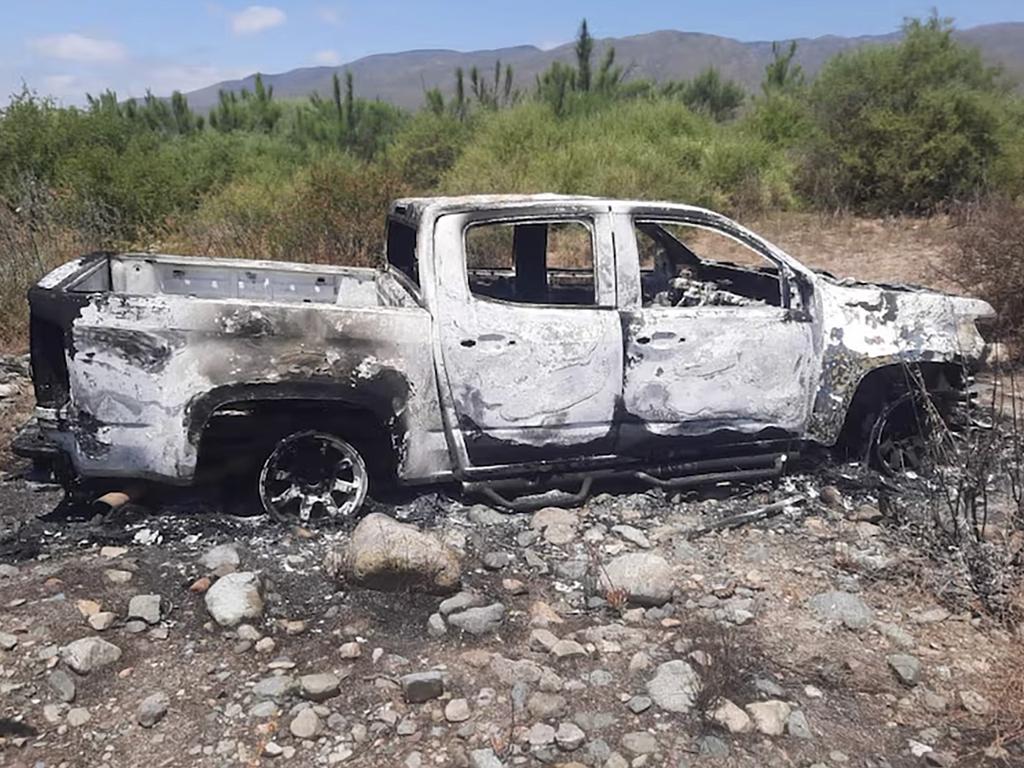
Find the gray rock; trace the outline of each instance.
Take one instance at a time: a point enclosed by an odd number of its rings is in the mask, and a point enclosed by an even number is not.
[[[467,591],[462,591],[444,600],[442,600],[438,607],[438,612],[442,616],[447,616],[453,613],[461,612],[471,608],[480,607],[486,605],[487,601],[485,597],[479,593]]]
[[[443,618],[439,613],[434,613],[428,618],[427,629],[428,636],[433,637],[439,637],[444,636],[447,632],[447,627]]]
[[[812,739],[813,735],[806,717],[804,713],[800,710],[795,710],[790,713],[786,723],[786,729],[788,734],[796,738],[805,739]]]
[[[202,555],[199,559],[200,564],[210,571],[216,571],[223,574],[237,569],[240,563],[240,557],[236,545],[232,543],[225,543],[212,548]]]
[[[47,683],[49,687],[62,702],[70,703],[74,701],[76,694],[76,685],[73,677],[63,670],[59,669],[50,672],[47,676]]]
[[[341,678],[332,673],[316,673],[302,676],[299,680],[300,690],[302,697],[312,701],[321,702],[338,695],[340,691]]]
[[[449,701],[445,707],[444,712],[445,719],[449,722],[454,723],[464,722],[470,718],[471,712],[468,702],[465,698],[456,698]]]
[[[586,734],[576,724],[569,722],[562,722],[559,725],[555,735],[555,740],[559,748],[565,751],[573,751],[580,748],[583,744],[586,738]]]
[[[527,704],[527,709],[532,718],[539,720],[555,719],[565,716],[568,710],[568,703],[565,697],[554,693],[536,692],[529,697]]]
[[[144,728],[150,728],[154,726],[164,717],[168,710],[170,701],[168,695],[163,692],[157,692],[145,698],[139,705],[136,715],[137,722]]]
[[[88,616],[87,620],[88,624],[96,631],[104,631],[113,625],[117,617],[115,613],[108,611],[101,611]]]
[[[420,703],[440,697],[444,692],[444,686],[442,673],[438,671],[430,671],[404,675],[400,680],[405,700],[410,703]]]
[[[710,757],[723,757],[729,754],[729,745],[721,739],[711,735],[706,735],[697,738],[698,751],[700,755]]]
[[[680,660],[673,660],[660,664],[655,675],[647,684],[647,691],[654,703],[660,708],[670,712],[687,713],[692,707],[700,684],[697,674],[687,662]]]
[[[468,510],[467,516],[468,520],[475,525],[486,526],[496,526],[511,522],[514,518],[500,511],[484,505],[475,505]]]
[[[118,646],[96,637],[88,637],[73,641],[59,650],[61,658],[68,667],[80,674],[87,674],[92,671],[113,664],[120,659],[122,652]]]
[[[297,684],[294,678],[288,675],[274,675],[259,680],[253,687],[252,692],[256,699],[267,699],[279,702],[285,699],[296,690]]]
[[[510,553],[502,551],[492,551],[484,554],[481,559],[482,564],[486,569],[495,571],[503,569],[512,563],[514,559]]]
[[[860,630],[870,625],[874,619],[874,613],[859,596],[843,591],[831,591],[813,596],[808,603],[811,610],[821,619],[827,621],[839,621],[849,628],[855,630]]]
[[[628,708],[635,714],[639,714],[649,709],[653,703],[649,697],[645,696],[633,696],[627,703]]]
[[[128,609],[128,617],[141,620],[149,624],[155,624],[159,623],[161,614],[161,599],[160,595],[152,594],[138,595],[131,598]]]
[[[543,747],[552,744],[555,739],[556,732],[553,727],[545,723],[536,723],[531,727],[527,733],[527,738],[532,748]]]
[[[328,571],[343,575],[352,583],[384,591],[402,591],[410,589],[435,594],[447,594],[457,590],[461,579],[461,566],[457,553],[432,533],[422,532],[414,526],[402,523],[380,513],[371,513],[362,519],[353,532],[347,547],[343,552],[329,554],[326,564]]]
[[[900,653],[887,656],[886,660],[888,665],[900,682],[907,687],[914,687],[920,682],[921,674],[921,662],[917,657],[907,654]]]
[[[473,635],[481,635],[496,631],[502,625],[506,611],[504,604],[495,603],[484,607],[476,607],[448,616],[448,622],[451,626]]]
[[[69,710],[66,716],[66,723],[71,727],[80,727],[86,724],[91,718],[91,714],[86,708],[80,707],[74,707]]]
[[[554,657],[559,660],[584,657],[588,655],[586,649],[579,643],[575,641],[567,639],[562,639],[554,643],[549,652]]]
[[[309,740],[315,738],[323,729],[323,725],[319,717],[312,707],[302,710],[294,717],[289,726],[291,732],[296,738]]]
[[[17,567],[6,563],[0,563],[0,578],[11,578],[16,577],[19,571]]]
[[[639,755],[646,754],[650,754],[658,751],[658,744],[654,735],[646,731],[628,732],[622,736],[621,743],[623,748],[629,752]]]
[[[470,768],[503,768],[503,764],[492,749],[488,748],[484,749],[477,749],[470,752],[469,757]]]
[[[606,593],[616,590],[623,590],[633,604],[644,606],[660,606],[671,600],[673,589],[673,574],[671,568],[665,559],[652,553],[642,552],[621,555],[612,560],[600,573],[601,588]]]
[[[205,604],[210,614],[219,625],[226,627],[233,627],[247,619],[254,619],[260,617],[263,611],[263,603],[260,580],[257,574],[252,572],[237,572],[227,574],[217,580],[205,594]]]
[[[782,735],[791,712],[791,708],[786,702],[775,700],[762,702],[757,702],[746,705],[746,710],[752,719],[757,730],[764,735],[775,736]]]
[[[916,640],[910,633],[897,624],[884,622],[876,622],[875,626],[884,637],[896,646],[902,649],[907,650],[913,649],[916,645]]]
[[[19,643],[17,636],[11,633],[4,632],[0,632],[0,649],[7,651],[13,650]]]
[[[613,526],[611,530],[622,538],[644,549],[648,549],[651,545],[645,533],[641,530],[631,525],[620,524]]]

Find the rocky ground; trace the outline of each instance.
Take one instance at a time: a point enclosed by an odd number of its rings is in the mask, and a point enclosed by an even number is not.
[[[10,472],[0,486],[0,764],[7,766],[351,765],[356,766],[831,766],[1023,765],[1018,634],[963,603],[941,603],[932,588],[945,574],[899,530],[861,476],[843,466],[755,488],[730,488],[679,497],[631,489],[595,496],[581,508],[514,515],[434,494],[371,514],[354,529],[292,530],[258,517],[230,517],[198,501],[153,498],[98,519],[38,518],[56,506],[61,494]],[[712,522],[774,503],[778,514],[751,525],[697,534]]]

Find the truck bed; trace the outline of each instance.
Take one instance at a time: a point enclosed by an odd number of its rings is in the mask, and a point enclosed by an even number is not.
[[[111,293],[138,296],[172,295],[206,299],[234,299],[339,305],[349,307],[404,306],[411,298],[390,275],[374,269],[247,260],[194,258],[163,254],[126,253],[106,255],[84,263],[80,273],[65,286],[65,290],[77,293]]]

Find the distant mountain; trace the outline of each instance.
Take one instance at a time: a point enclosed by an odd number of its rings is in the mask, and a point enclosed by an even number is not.
[[[420,50],[368,56],[341,66],[301,68],[278,74],[263,74],[264,82],[274,87],[274,95],[280,98],[305,97],[315,92],[329,96],[333,72],[352,71],[356,95],[367,98],[376,98],[410,109],[422,105],[425,90],[438,86],[447,93],[452,90],[456,66],[468,71],[474,65],[489,76],[497,59],[513,66],[516,88],[532,89],[536,76],[556,60],[573,61],[572,43],[548,50],[527,46],[468,52],[445,50]],[[743,42],[713,35],[666,30],[620,38],[598,40],[595,59],[599,60],[605,47],[615,45],[617,61],[626,68],[630,79],[651,78],[658,81],[691,78],[710,65],[753,91],[760,85],[765,66],[771,59],[771,42]],[[1007,22],[959,30],[954,34],[963,42],[980,48],[987,62],[1001,65],[1010,76],[1024,81],[1024,22]],[[813,76],[828,58],[842,51],[866,45],[892,43],[900,38],[900,32],[884,35],[853,37],[828,36],[798,39],[797,59],[808,74]],[[216,104],[219,90],[252,89],[255,75],[243,79],[223,82],[186,94],[194,109],[205,110]]]

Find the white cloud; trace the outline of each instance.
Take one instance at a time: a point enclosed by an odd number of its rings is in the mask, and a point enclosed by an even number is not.
[[[75,33],[67,33],[48,36],[31,40],[29,44],[32,50],[43,56],[77,62],[114,62],[123,60],[128,56],[124,46],[116,41],[89,37]]]
[[[316,12],[320,20],[332,26],[338,26],[340,23],[340,14],[337,9],[329,7],[319,7]]]
[[[236,35],[244,35],[257,33],[284,24],[287,18],[285,12],[278,8],[270,6],[252,5],[240,11],[231,15],[231,30]]]
[[[336,66],[341,64],[341,58],[338,52],[334,50],[322,50],[315,53],[313,59],[316,64],[322,66]]]

